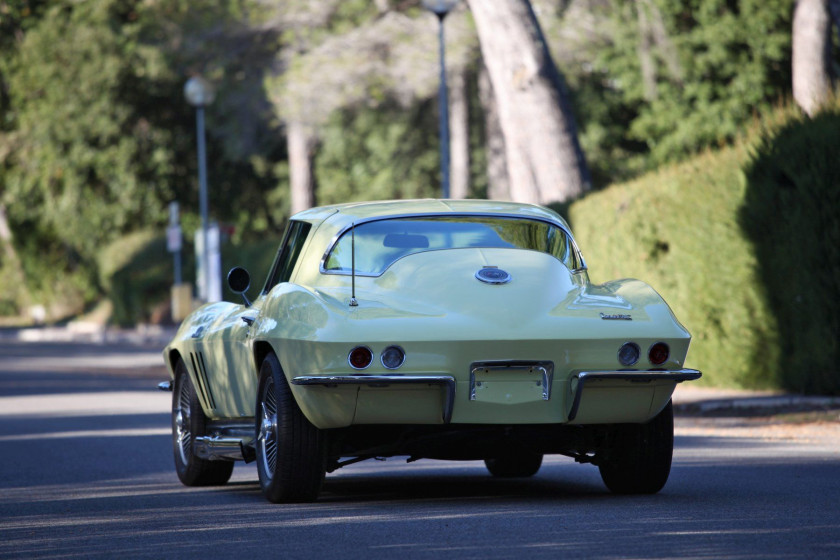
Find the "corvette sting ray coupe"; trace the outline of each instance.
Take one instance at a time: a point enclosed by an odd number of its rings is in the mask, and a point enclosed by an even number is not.
[[[176,473],[185,486],[226,484],[236,460],[256,461],[261,490],[272,503],[316,500],[326,473],[363,460],[397,456],[417,459],[482,460],[491,476],[524,477],[536,474],[546,454],[558,454],[597,466],[606,488],[616,493],[657,493],[669,477],[673,447],[672,393],[677,383],[700,378],[701,372],[683,367],[691,337],[659,295],[640,280],[622,279],[595,286],[589,280],[586,264],[567,223],[555,212],[539,206],[495,201],[421,200],[346,204],[310,209],[292,216],[265,282],[252,302],[247,296],[251,276],[242,268],[231,269],[227,284],[243,301],[210,303],[196,310],[182,324],[163,354],[171,377],[160,388],[172,391],[172,436]]]

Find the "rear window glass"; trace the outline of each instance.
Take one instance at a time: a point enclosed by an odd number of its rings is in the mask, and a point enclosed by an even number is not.
[[[351,243],[355,235],[355,274],[378,276],[397,260],[408,255],[425,251],[468,248],[512,248],[538,251],[552,255],[572,270],[580,269],[580,262],[571,239],[563,229],[550,223],[528,219],[497,217],[424,217],[380,220],[364,223],[355,227],[355,233],[348,229],[335,244],[324,260],[324,271],[335,273],[350,273],[352,266]]]

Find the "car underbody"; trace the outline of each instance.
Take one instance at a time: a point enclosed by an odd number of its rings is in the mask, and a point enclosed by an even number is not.
[[[528,425],[451,425],[378,425],[356,426],[322,431],[327,443],[326,471],[332,472],[342,467],[369,459],[404,456],[411,462],[422,459],[457,460],[480,460],[523,454],[545,455],[556,454],[573,458],[576,462],[598,464],[602,458],[607,458],[613,440],[624,425],[558,425],[550,424]],[[208,460],[253,461],[255,457],[254,426],[253,421],[213,421],[207,425],[208,435],[195,438],[195,451],[198,456]]]

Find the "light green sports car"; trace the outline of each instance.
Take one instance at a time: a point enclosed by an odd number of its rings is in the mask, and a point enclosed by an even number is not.
[[[620,493],[656,493],[669,477],[673,445],[672,393],[677,383],[700,378],[700,371],[683,368],[691,337],[658,294],[638,279],[590,285],[585,263],[566,222],[556,213],[538,206],[492,201],[423,200],[348,204],[310,209],[293,216],[264,285],[253,302],[244,295],[251,281],[245,269],[234,268],[227,278],[232,291],[243,295],[243,303],[220,302],[202,306],[185,320],[163,353],[172,379],[160,387],[173,390],[172,423],[175,466],[180,480],[188,486],[222,484],[230,478],[235,460],[256,460],[262,491],[271,502],[310,501],[318,496],[326,473],[365,459],[394,456],[456,460],[483,460],[494,477],[527,477],[539,471],[544,454],[561,454],[597,466],[608,489]]]

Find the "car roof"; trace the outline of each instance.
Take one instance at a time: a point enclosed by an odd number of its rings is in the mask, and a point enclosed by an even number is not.
[[[423,199],[421,200],[405,200],[349,203],[312,208],[295,214],[291,219],[306,221],[314,224],[329,221],[331,226],[341,230],[352,223],[393,216],[402,216],[440,214],[495,214],[509,216],[513,215],[559,223],[568,230],[568,224],[555,211],[536,205],[503,201],[479,200]]]

